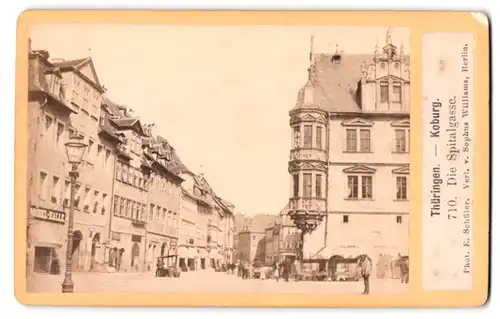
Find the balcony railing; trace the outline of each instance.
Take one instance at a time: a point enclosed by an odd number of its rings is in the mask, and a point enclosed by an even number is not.
[[[312,197],[308,198],[300,197],[294,197],[296,198],[291,198],[289,204],[290,210],[318,211],[322,212],[326,211],[326,199],[324,198],[320,198]]]
[[[292,149],[290,152],[290,161],[303,160],[312,160],[326,162],[327,160],[327,151],[322,149],[316,148],[298,148],[296,149]]]

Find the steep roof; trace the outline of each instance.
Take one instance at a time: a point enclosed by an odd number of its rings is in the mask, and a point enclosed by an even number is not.
[[[311,78],[299,91],[295,108],[299,108],[304,107],[307,103],[305,95],[308,89],[313,89],[312,99],[315,106],[329,112],[337,112],[354,113],[361,112],[361,102],[358,97],[359,83],[362,77],[362,71],[361,66],[364,62],[369,63],[373,62],[374,58],[373,54],[343,54],[339,63],[333,61],[334,54],[319,53],[313,55],[313,64],[310,77]],[[409,61],[409,57],[405,56],[406,61]]]
[[[42,92],[53,100],[63,105],[73,112],[77,112],[72,105],[66,102],[66,93],[63,86],[60,86],[59,92],[54,92],[48,85],[46,74],[51,73],[57,73],[54,75],[60,77],[58,70],[52,63],[48,61],[49,55],[48,51],[38,50],[31,50],[30,47],[29,55],[28,78],[28,92]]]

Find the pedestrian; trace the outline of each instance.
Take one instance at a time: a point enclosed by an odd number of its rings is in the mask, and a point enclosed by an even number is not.
[[[276,261],[273,266],[273,270],[274,276],[275,277],[277,282],[279,282],[279,275],[280,275],[279,273],[280,267]]]
[[[371,274],[372,267],[371,260],[369,259],[367,255],[362,255],[360,259],[361,276],[363,277],[364,283],[364,290],[363,294],[369,294],[369,289],[370,291],[369,284],[369,278]]]
[[[408,258],[401,258],[400,261],[401,282],[403,284],[408,284],[409,280],[409,265]]]
[[[283,276],[286,282],[289,282],[289,278],[291,271],[291,264],[289,259],[287,258],[286,258],[283,263],[282,270],[283,268]]]

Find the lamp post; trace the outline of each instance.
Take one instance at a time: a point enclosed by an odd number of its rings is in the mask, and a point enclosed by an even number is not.
[[[68,161],[71,166],[71,169],[69,173],[71,182],[70,191],[70,197],[68,223],[67,244],[66,265],[65,276],[62,285],[62,293],[72,293],[74,289],[74,284],[72,280],[72,260],[73,238],[74,203],[76,185],[76,181],[79,175],[78,170],[78,165],[82,162],[84,153],[87,146],[84,141],[84,135],[77,133],[70,136],[69,141],[65,144]]]

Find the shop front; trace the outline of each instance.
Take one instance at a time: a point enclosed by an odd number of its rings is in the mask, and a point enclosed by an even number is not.
[[[28,251],[28,272],[44,273],[57,275],[63,273],[66,261],[67,228],[65,224],[66,214],[63,212],[54,211],[42,208],[32,207],[30,213],[33,218],[28,229],[29,234]]]
[[[204,248],[199,248],[198,251],[199,256],[200,260],[200,266],[199,268],[203,270],[208,268],[208,253],[206,249]]]

